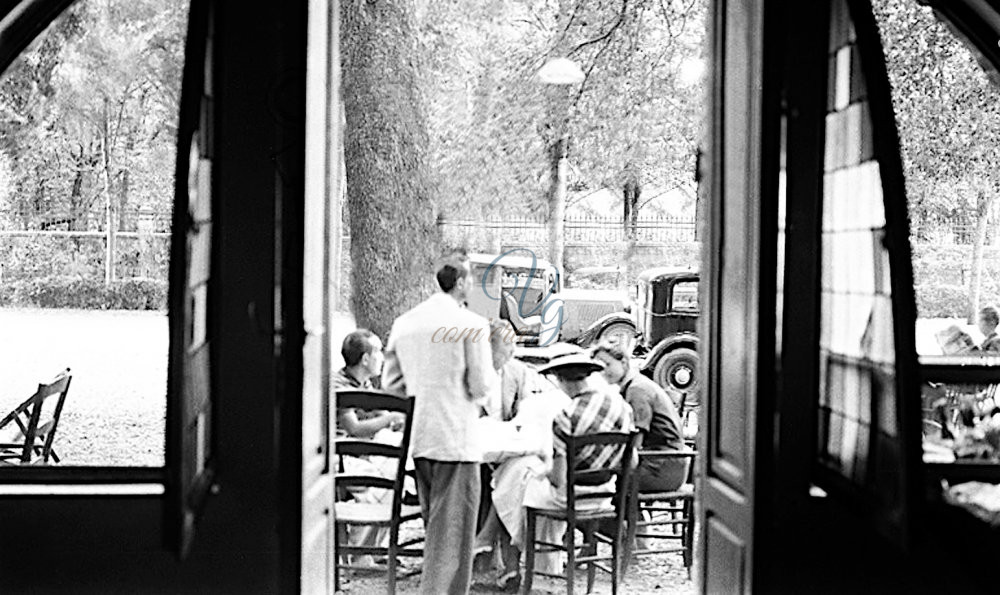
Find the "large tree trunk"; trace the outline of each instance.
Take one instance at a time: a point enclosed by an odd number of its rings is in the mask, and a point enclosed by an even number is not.
[[[557,270],[562,271],[565,240],[566,179],[568,171],[568,164],[566,156],[567,148],[567,139],[563,137],[557,139],[549,145],[550,183],[548,202],[548,230],[549,248],[548,259]]]
[[[565,240],[565,217],[567,197],[568,156],[570,147],[569,128],[572,89],[564,85],[548,85],[544,93],[547,113],[543,134],[549,167],[549,187],[547,191],[548,241],[548,260],[562,273],[563,267]],[[571,23],[575,0],[558,0],[555,29],[558,33],[549,56],[551,58],[567,57],[573,41],[574,34],[568,27]]]
[[[996,196],[992,194],[979,191],[977,198],[977,217],[973,251],[972,268],[970,281],[968,323],[972,324],[976,322],[978,313],[981,306],[983,266],[983,255],[986,239],[989,215]]]
[[[71,188],[71,192],[69,201],[68,212],[70,219],[69,229],[76,231],[87,228],[83,219],[84,210],[81,206],[82,200],[82,193],[84,174],[82,158],[76,161],[74,179]]]
[[[394,318],[433,291],[433,260],[439,245],[430,181],[427,170],[426,153],[429,140],[422,98],[419,90],[418,55],[413,0],[342,1],[342,86],[346,120],[344,140],[351,242],[352,276],[352,306],[358,327],[367,327],[385,340]]]
[[[117,209],[111,195],[111,176],[110,172],[112,161],[110,142],[109,109],[109,100],[105,96],[103,104],[103,114],[101,168],[101,185],[105,208],[105,275],[105,285],[109,286],[116,280],[115,267],[117,258],[116,253]]]
[[[632,262],[635,258],[638,235],[637,230],[639,203],[641,192],[641,186],[637,180],[633,178],[623,185],[623,195],[624,211],[623,216],[624,236],[626,247],[623,261],[624,265],[621,270],[621,274],[619,278],[619,290],[623,282],[626,287],[632,284]]]
[[[637,237],[637,228],[639,205],[639,201],[641,194],[641,185],[635,180],[630,180],[624,184],[623,191],[623,200],[624,206],[623,221],[626,240],[635,240]]]
[[[118,211],[118,230],[123,231],[137,231],[136,213],[130,208],[131,188],[131,165],[129,157],[134,154],[136,142],[136,133],[134,129],[130,129],[127,134],[125,147],[121,164],[117,166],[119,178],[117,207]]]

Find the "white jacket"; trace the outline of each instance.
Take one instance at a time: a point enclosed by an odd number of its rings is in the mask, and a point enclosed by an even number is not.
[[[484,447],[475,431],[482,404],[499,396],[500,385],[498,376],[492,366],[488,320],[462,307],[451,295],[439,292],[396,319],[387,342],[382,382],[384,390],[408,396],[415,398],[410,450],[412,457],[455,462],[481,462]]]

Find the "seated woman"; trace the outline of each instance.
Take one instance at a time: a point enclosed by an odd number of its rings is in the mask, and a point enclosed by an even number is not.
[[[609,384],[619,389],[621,395],[633,409],[635,427],[642,433],[642,448],[664,450],[688,450],[684,443],[682,424],[676,406],[659,385],[639,372],[632,363],[630,356],[618,343],[604,342],[593,349],[592,356],[604,365],[602,375]],[[690,459],[651,458],[641,460],[636,476],[638,489],[643,492],[663,492],[676,490],[684,484],[688,475]]]
[[[619,394],[590,380],[592,373],[603,370],[603,365],[583,353],[572,353],[556,357],[539,371],[552,374],[558,386],[568,399],[552,419],[551,446],[544,456],[528,455],[512,459],[495,470],[493,500],[500,520],[510,535],[512,551],[505,564],[509,570],[502,578],[500,586],[507,587],[509,581],[517,582],[519,551],[525,540],[525,507],[544,508],[558,508],[566,506],[566,446],[556,432],[566,435],[579,436],[603,432],[627,432],[633,429],[632,410]],[[580,463],[582,469],[596,469],[616,464],[614,458],[621,455],[616,446],[594,447]],[[546,541],[559,542],[565,530],[565,522],[541,518],[537,528]],[[559,572],[559,558],[553,554],[538,554],[539,571]],[[611,489],[607,484],[590,488],[600,491]],[[602,502],[594,502],[590,505],[601,506]]]
[[[493,365],[501,377],[501,390],[495,401],[489,402],[484,406],[484,434],[488,434],[494,440],[502,443],[502,449],[507,450],[508,455],[496,454],[486,466],[484,476],[490,476],[490,481],[483,484],[482,505],[486,510],[485,518],[477,535],[474,550],[476,554],[492,552],[498,544],[503,552],[504,563],[499,573],[502,580],[506,568],[517,568],[518,562],[517,557],[510,561],[509,535],[502,527],[492,497],[492,488],[496,477],[513,457],[508,454],[519,448],[531,448],[530,443],[539,442],[533,450],[540,450],[542,445],[533,432],[520,432],[522,425],[516,420],[525,404],[530,401],[528,397],[541,391],[544,380],[524,363],[513,359],[517,335],[510,323],[502,319],[492,319],[490,325],[490,339]],[[486,450],[493,452],[501,451],[501,445]]]

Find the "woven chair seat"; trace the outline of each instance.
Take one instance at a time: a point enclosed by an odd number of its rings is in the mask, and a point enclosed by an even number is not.
[[[653,502],[663,500],[672,500],[684,498],[694,498],[694,485],[689,483],[683,485],[678,489],[674,491],[660,492],[641,492],[637,495],[641,501],[648,502]]]
[[[360,524],[382,525],[387,526],[392,524],[391,507],[389,503],[336,502],[335,507],[335,518],[340,522]],[[403,505],[401,509],[400,522],[419,518],[421,513],[419,506],[409,506]]]

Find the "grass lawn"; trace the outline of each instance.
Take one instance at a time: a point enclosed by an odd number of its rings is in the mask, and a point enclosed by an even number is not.
[[[0,410],[5,414],[31,395],[40,381],[47,381],[68,366],[72,371],[73,377],[56,437],[55,448],[64,465],[158,466],[164,465],[164,445],[168,336],[166,312],[29,309],[0,309],[0,326],[5,336],[0,348]]]

